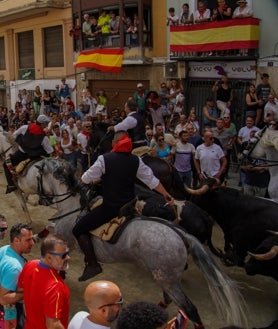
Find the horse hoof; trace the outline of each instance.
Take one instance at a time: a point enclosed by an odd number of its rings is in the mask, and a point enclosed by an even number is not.
[[[158,306],[162,308],[166,309],[168,305],[162,301],[159,301]]]

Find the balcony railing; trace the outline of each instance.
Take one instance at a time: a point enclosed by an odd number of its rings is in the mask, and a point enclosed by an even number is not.
[[[210,22],[198,24],[181,26],[170,26],[170,59],[195,59],[203,60],[203,57],[214,60],[218,57],[226,56],[232,59],[242,59],[242,57],[248,59],[252,58],[253,59],[258,57],[259,39],[259,19],[253,18],[243,18],[214,22]]]

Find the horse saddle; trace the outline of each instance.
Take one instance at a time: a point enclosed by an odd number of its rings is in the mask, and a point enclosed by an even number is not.
[[[22,177],[26,175],[28,171],[28,170],[32,165],[41,160],[41,158],[36,159],[32,159],[34,160],[28,158],[28,159],[22,161],[17,165],[16,166],[15,170],[17,175],[20,175]]]
[[[124,229],[128,225],[132,218],[138,215],[137,208],[136,209],[137,197],[123,206],[119,211],[119,215],[108,222],[95,229],[90,231],[90,235],[91,234],[99,238],[104,241],[111,242],[109,243],[115,244],[119,238]],[[96,203],[93,208],[100,205],[102,203],[102,199],[98,199]]]

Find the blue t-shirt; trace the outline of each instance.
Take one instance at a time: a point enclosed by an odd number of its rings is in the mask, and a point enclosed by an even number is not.
[[[11,291],[16,291],[17,287],[18,277],[25,263],[25,259],[18,254],[12,249],[10,245],[7,245],[0,248],[0,283],[1,287]]]
[[[157,156],[160,158],[165,158],[170,155],[171,150],[168,144],[165,144],[165,148],[162,150],[157,147],[156,148]]]

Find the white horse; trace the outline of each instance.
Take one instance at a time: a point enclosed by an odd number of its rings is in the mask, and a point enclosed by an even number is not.
[[[183,291],[181,284],[181,278],[190,252],[194,261],[206,278],[212,295],[212,299],[221,313],[226,319],[227,323],[242,325],[245,318],[240,295],[234,283],[230,280],[194,236],[188,234],[180,227],[159,218],[145,217],[139,217],[130,221],[120,236],[116,243],[112,244],[92,235],[92,240],[98,261],[105,263],[127,262],[135,264],[151,273],[154,279],[163,290],[165,294],[167,304],[172,300],[184,311],[197,328],[204,328],[196,308]],[[63,236],[71,246],[75,243],[72,231],[82,207],[83,193],[79,193],[79,186],[70,166],[57,159],[43,159],[39,165],[37,178],[40,183],[39,193],[41,197],[56,203],[59,215],[56,219],[55,232]]]
[[[29,195],[38,194],[38,183],[36,178],[38,173],[38,169],[37,169],[36,165],[31,165],[28,169],[28,171],[22,175],[18,175],[17,182],[18,189],[14,191],[14,192],[18,199],[20,203],[22,209],[26,217],[26,222],[31,224],[32,220],[29,211],[27,207],[27,200]],[[17,149],[17,145],[12,135],[6,132],[0,132],[0,154],[3,162],[5,158],[10,154],[14,153]]]
[[[265,131],[258,134],[259,140],[249,154],[250,158],[265,158],[269,166],[270,180],[268,187],[268,192],[270,196],[273,201],[278,202],[278,183],[277,185],[278,179],[278,130],[272,130],[268,128]]]

